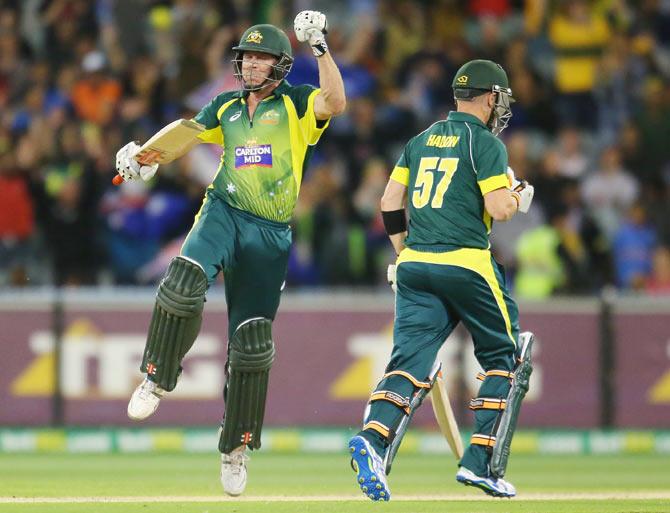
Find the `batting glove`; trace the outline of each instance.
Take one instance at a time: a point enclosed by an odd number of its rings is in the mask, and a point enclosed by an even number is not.
[[[515,177],[515,175],[514,171],[511,167],[507,166],[507,172],[506,172],[510,186],[510,189],[515,190],[516,187],[520,185],[521,182]]]
[[[517,198],[518,202],[518,211],[523,213],[527,213],[531,205],[533,199],[534,193],[534,187],[527,182],[522,180],[521,185],[522,189],[513,191]]]
[[[392,289],[394,293],[397,292],[396,277],[396,265],[394,264],[390,264],[387,268],[387,280]]]
[[[508,166],[507,171],[507,175],[512,193],[517,200],[518,206],[518,212],[527,213],[531,205],[534,194],[534,187],[524,180],[518,180],[515,176],[515,174],[512,168]]]
[[[148,182],[156,173],[160,164],[146,165],[141,165],[133,158],[140,151],[140,145],[134,142],[130,142],[120,149],[116,155],[116,172],[126,181],[141,179]]]
[[[294,30],[298,41],[303,42],[308,41],[315,56],[319,57],[323,55],[329,50],[325,38],[325,34],[327,34],[327,20],[325,15],[318,11],[305,10],[298,13],[294,21]]]

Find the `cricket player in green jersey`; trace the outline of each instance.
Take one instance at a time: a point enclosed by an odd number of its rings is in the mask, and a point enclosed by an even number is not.
[[[496,62],[475,60],[462,65],[452,83],[457,109],[409,141],[392,173],[381,202],[386,230],[399,256],[395,266],[390,267],[389,278],[396,291],[396,298],[393,351],[384,375],[372,394],[366,410],[363,429],[350,440],[349,446],[359,487],[371,500],[390,500],[390,493],[386,476],[388,458],[392,458],[412,415],[434,383],[439,367],[436,361],[438,350],[459,322],[463,322],[472,335],[476,356],[484,371],[478,396],[469,403],[475,414],[474,435],[458,466],[457,481],[475,486],[494,496],[510,497],[515,495],[514,487],[503,479],[512,436],[530,372],[530,348],[533,338],[530,333],[519,334],[518,309],[506,288],[503,270],[491,256],[488,237],[493,221],[507,221],[518,211],[527,212],[533,197],[533,187],[516,179],[508,165],[507,149],[496,136],[505,128],[511,115],[512,94],[505,71]],[[409,212],[409,226],[406,221],[405,206]]]
[[[178,256],[171,263],[159,287],[141,367],[147,377],[134,392],[128,405],[128,416],[135,420],[145,419],[154,413],[162,397],[175,388],[181,371],[181,362],[199,334],[206,291],[219,273],[223,271],[228,312],[228,360],[226,366],[225,409],[218,446],[222,456],[221,479],[225,492],[231,495],[241,495],[247,482],[246,449],[260,448],[269,373],[276,353],[271,329],[280,301],[280,294],[286,274],[291,236],[289,221],[296,203],[303,175],[313,149],[332,117],[343,112],[346,101],[342,78],[326,44],[327,21],[325,15],[316,11],[303,11],[295,17],[294,28],[297,39],[309,43],[318,62],[320,89],[308,85],[292,86],[285,80],[293,61],[291,45],[285,32],[269,24],[255,25],[246,30],[234,50],[234,71],[243,89],[218,95],[193,118],[206,129],[200,136],[202,141],[221,145],[224,151],[216,177],[206,192],[204,202]],[[117,157],[117,170],[126,179],[144,178],[156,171],[137,164],[131,157],[139,147],[131,142]]]

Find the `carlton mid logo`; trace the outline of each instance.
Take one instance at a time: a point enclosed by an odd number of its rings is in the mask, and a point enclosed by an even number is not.
[[[456,80],[458,84],[462,85],[466,85],[468,81],[468,76],[464,75],[463,75],[459,77]]]
[[[263,39],[263,35],[258,31],[252,31],[247,37],[245,41],[245,42],[259,44],[261,43]]]
[[[240,168],[252,166],[272,167],[272,146],[269,144],[260,144],[262,145],[241,146],[235,147],[235,168]]]

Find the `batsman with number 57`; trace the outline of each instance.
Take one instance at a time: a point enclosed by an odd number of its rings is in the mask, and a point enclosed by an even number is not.
[[[488,237],[493,221],[507,221],[518,212],[528,212],[533,196],[533,186],[516,179],[508,164],[506,147],[496,136],[506,127],[511,114],[512,93],[503,67],[487,60],[473,60],[460,67],[452,83],[457,109],[409,141],[392,173],[381,201],[384,224],[398,256],[396,266],[389,266],[389,280],[396,291],[393,352],[385,374],[370,397],[362,430],[350,440],[349,447],[359,488],[372,500],[390,500],[386,471],[415,409],[436,380],[439,367],[436,363],[437,352],[458,323],[463,321],[473,338],[475,355],[485,372],[478,376],[483,382],[477,396],[469,402],[475,416],[474,434],[459,464],[456,480],[497,497],[513,497],[516,492],[511,484],[503,479],[520,405],[527,390],[531,368],[530,351],[534,337],[528,332],[519,334],[518,307],[507,291],[502,267],[492,258]],[[405,203],[410,214],[407,225]]]
[[[219,94],[196,115],[194,126],[202,128],[198,141],[222,145],[224,151],[218,173],[206,192],[204,202],[178,256],[172,260],[158,290],[141,366],[146,378],[135,390],[128,405],[128,416],[135,420],[145,419],[155,412],[162,397],[175,388],[182,369],[181,361],[194,343],[200,329],[206,292],[219,273],[223,271],[228,312],[228,358],[226,366],[225,409],[218,445],[221,454],[221,481],[225,492],[234,496],[242,493],[247,483],[247,448],[257,450],[260,446],[269,374],[275,355],[272,327],[286,274],[291,235],[289,221],[296,203],[303,174],[315,145],[328,125],[330,118],[343,112],[346,101],[342,78],[326,44],[327,21],[325,15],[316,11],[302,11],[295,17],[294,28],[298,41],[309,43],[318,62],[320,89],[307,85],[291,86],[285,79],[293,63],[292,51],[288,36],[277,27],[266,24],[252,26],[245,31],[234,51],[234,69],[242,90]],[[135,161],[140,147],[135,143],[129,143],[117,153],[117,171],[124,180],[150,179],[159,164]]]

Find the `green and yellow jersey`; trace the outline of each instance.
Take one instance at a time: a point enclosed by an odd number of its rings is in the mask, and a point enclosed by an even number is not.
[[[320,90],[308,85],[292,86],[284,80],[270,95],[258,104],[252,118],[249,117],[245,94],[241,91],[227,92],[218,95],[193,118],[207,129],[199,136],[204,142],[219,144],[224,150],[216,177],[210,187],[213,192],[233,207],[272,221],[288,222],[295,207],[304,171],[309,161],[313,148],[330,121],[317,121],[314,111],[314,99]]]
[[[479,119],[469,114],[458,112],[451,112],[446,120],[437,122],[408,142],[391,175],[391,179],[408,186],[409,232],[405,243],[409,248],[420,251],[442,252],[462,248],[488,249],[492,219],[485,209],[483,197],[486,193],[510,185],[506,174],[508,163],[507,151],[503,143],[493,135]]]

